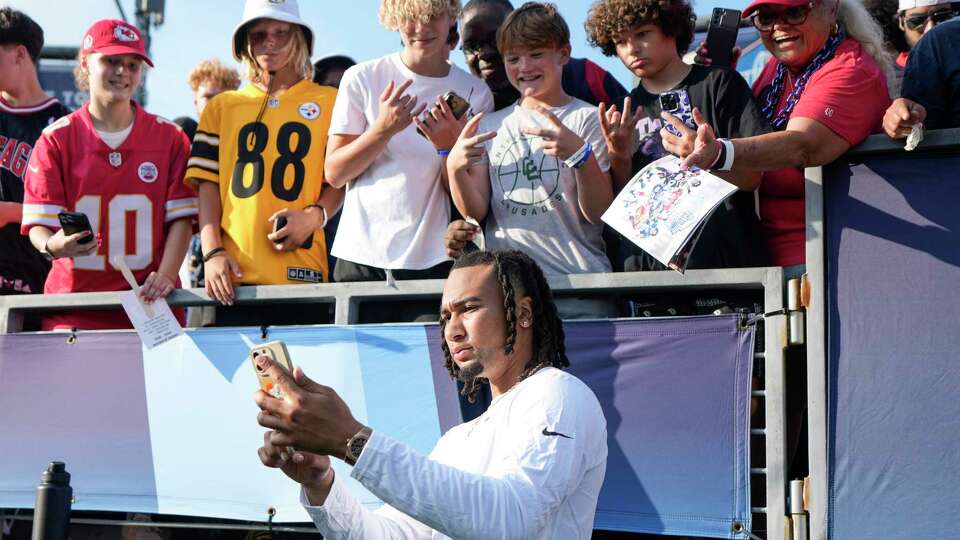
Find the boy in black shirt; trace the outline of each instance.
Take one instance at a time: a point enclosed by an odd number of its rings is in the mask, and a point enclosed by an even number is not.
[[[607,56],[617,55],[625,65],[640,81],[619,110],[615,104],[607,108],[602,104],[599,111],[610,153],[615,189],[620,190],[638,170],[649,163],[684,145],[692,146],[696,135],[694,126],[686,126],[661,110],[660,96],[668,92],[685,92],[691,104],[716,130],[719,137],[744,137],[768,132],[769,128],[753,102],[751,89],[738,72],[724,68],[685,64],[680,57],[690,45],[693,34],[693,14],[691,6],[686,0],[598,0],[591,8],[586,24],[589,41]],[[727,173],[714,173],[741,188],[718,208],[708,222],[689,260],[688,268],[714,268],[764,266],[767,260],[751,193],[760,182],[760,174],[732,176]],[[666,269],[660,263],[628,241],[624,241],[623,265],[626,271]],[[665,127],[671,122],[679,136],[669,133]]]
[[[36,67],[43,44],[43,31],[33,20],[21,12],[5,7],[0,9],[0,295],[41,293],[50,265],[20,232],[24,186],[23,180],[33,145],[45,127],[69,111],[55,99],[46,95],[39,84]]]

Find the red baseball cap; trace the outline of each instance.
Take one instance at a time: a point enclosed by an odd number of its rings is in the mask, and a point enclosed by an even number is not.
[[[770,5],[781,6],[785,8],[805,6],[809,4],[811,0],[754,0],[742,11],[742,18],[747,18],[760,7],[764,5]]]
[[[85,34],[81,48],[83,54],[97,52],[107,56],[126,54],[132,54],[140,57],[153,68],[152,60],[147,56],[145,49],[145,43],[139,30],[134,26],[121,20],[113,19],[104,19],[93,24]]]

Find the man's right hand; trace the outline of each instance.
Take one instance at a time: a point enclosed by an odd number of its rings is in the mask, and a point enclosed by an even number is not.
[[[46,241],[46,248],[49,253],[56,258],[69,258],[93,255],[97,252],[101,239],[97,238],[87,243],[80,243],[80,240],[92,236],[90,231],[83,231],[70,235],[65,235],[63,229],[59,229]]]
[[[232,305],[235,297],[233,282],[234,276],[238,279],[243,276],[239,265],[229,253],[222,252],[210,258],[204,265],[205,285],[206,292],[209,297],[218,301],[224,305]]]
[[[480,230],[477,226],[471,224],[464,220],[455,220],[449,224],[444,239],[447,255],[452,258],[456,258],[461,255],[466,244],[472,240]]]
[[[426,104],[417,105],[417,97],[404,94],[405,90],[412,84],[413,80],[407,80],[395,87],[394,82],[390,80],[379,99],[379,112],[374,124],[374,129],[391,137],[402,131],[413,122],[413,118],[421,114],[425,108]]]
[[[264,435],[264,445],[258,449],[258,455],[262,463],[267,467],[278,468],[291,479],[301,484],[311,504],[315,506],[323,506],[333,484],[334,475],[329,457],[286,447],[277,447],[270,443],[272,431],[267,431]]]
[[[905,98],[897,98],[889,107],[885,113],[882,124],[884,130],[889,137],[895,139],[901,139],[909,136],[914,125],[922,123],[925,120],[926,112],[925,108],[921,105]]]

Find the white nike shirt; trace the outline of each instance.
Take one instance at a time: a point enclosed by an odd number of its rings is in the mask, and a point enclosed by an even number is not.
[[[453,428],[443,435],[428,458],[375,430],[350,475],[387,504],[374,512],[368,511],[336,479],[324,506],[310,506],[303,493],[300,500],[325,539],[557,539],[590,539],[598,497],[604,477],[607,458],[606,422],[600,404],[592,391],[576,377],[555,368],[544,368],[495,399],[483,416]]]

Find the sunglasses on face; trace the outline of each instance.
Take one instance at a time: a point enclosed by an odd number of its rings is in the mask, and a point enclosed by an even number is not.
[[[934,25],[942,23],[958,15],[955,9],[950,8],[929,12],[922,14],[918,14],[907,17],[902,17],[903,24],[907,29],[915,31],[921,29],[926,26],[928,20],[932,21]]]
[[[814,1],[802,6],[789,7],[782,10],[776,10],[760,9],[750,16],[753,25],[761,32],[769,32],[778,21],[791,26],[796,26],[804,23],[815,5]]]

